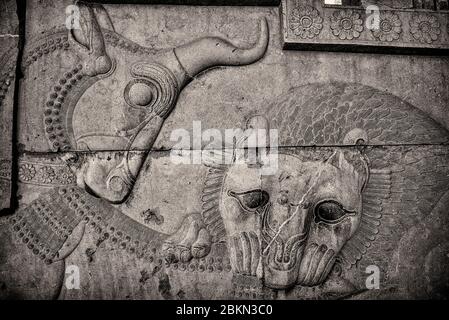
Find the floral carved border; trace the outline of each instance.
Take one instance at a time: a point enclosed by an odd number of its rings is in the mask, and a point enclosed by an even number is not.
[[[21,157],[18,162],[18,174],[19,182],[26,184],[45,186],[51,187],[71,185],[75,185],[77,179],[67,165],[54,158],[44,160],[30,159]]]
[[[351,7],[323,6],[320,0],[303,1],[299,0],[282,0],[281,7],[281,12],[284,49],[292,49],[367,52],[383,52],[445,54],[449,53],[449,11],[439,11],[380,8],[378,20],[374,20],[371,12],[367,13],[365,7]],[[372,28],[374,22],[379,22],[374,24],[378,27]]]

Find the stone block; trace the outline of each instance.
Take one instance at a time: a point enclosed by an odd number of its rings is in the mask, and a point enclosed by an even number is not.
[[[0,4],[0,147],[0,210],[9,209],[11,204],[11,196],[12,184],[11,182],[13,162],[12,156],[13,152],[14,102],[14,95],[19,37],[19,24],[16,12],[16,6],[15,1],[3,1]]]
[[[19,98],[16,104],[10,96],[10,109],[17,106],[17,155],[3,147],[16,169],[15,187],[18,203],[12,215],[0,218],[0,297],[14,299],[401,299],[444,298],[447,293],[449,173],[449,118],[447,114],[449,70],[446,57],[438,56],[284,50],[285,6],[216,6],[152,4],[113,3],[72,5],[70,1],[28,1]],[[2,117],[2,130],[13,130]]]

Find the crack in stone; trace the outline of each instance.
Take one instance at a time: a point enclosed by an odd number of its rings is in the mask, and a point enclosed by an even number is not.
[[[317,172],[315,181],[308,189],[303,195],[301,199],[297,205],[295,212],[279,226],[278,230],[272,239],[264,250],[262,256],[266,256],[267,252],[275,241],[279,236],[284,227],[297,215],[300,209],[301,209],[306,198],[315,186],[321,176],[322,173],[324,168],[322,167],[318,173]],[[336,155],[337,151],[336,149],[330,158],[334,157]]]
[[[206,148],[202,149],[194,148],[184,149],[180,149],[168,147],[160,147],[162,148],[142,149],[117,149],[109,148],[111,149],[85,150],[79,150],[75,149],[66,151],[43,151],[21,150],[20,154],[33,155],[52,155],[72,153],[88,154],[105,152],[120,152],[143,153],[152,153],[161,152],[165,153],[175,151],[184,151],[188,152],[197,151],[203,151],[207,150],[210,151],[243,150],[247,149],[242,147],[238,147],[234,149],[228,148],[214,148],[210,149]],[[307,145],[285,145],[276,147],[279,149],[302,149],[306,150],[339,148],[343,149],[364,148],[370,148],[374,149],[394,147],[399,147],[403,148],[410,147],[449,147],[449,143],[445,142],[431,143],[433,142],[426,143],[414,143],[406,144],[408,143],[394,144],[365,144],[361,145],[351,144]]]
[[[17,38],[20,36],[17,34],[0,34],[0,38]]]

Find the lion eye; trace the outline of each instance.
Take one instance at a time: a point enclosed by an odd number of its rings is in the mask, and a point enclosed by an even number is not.
[[[341,204],[337,202],[333,201],[328,201],[318,204],[315,208],[315,221],[317,222],[321,221],[330,223],[334,223],[339,221],[343,219],[346,215],[350,213],[349,211],[345,210]]]
[[[238,200],[241,205],[245,209],[249,211],[254,211],[261,207],[265,206],[269,200],[269,196],[267,192],[259,189],[256,190],[253,190],[245,192],[239,193],[231,191],[230,190],[228,194]]]

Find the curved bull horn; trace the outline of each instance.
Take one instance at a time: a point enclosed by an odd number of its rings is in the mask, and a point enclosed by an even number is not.
[[[264,55],[268,45],[269,38],[268,23],[265,17],[260,20],[260,31],[257,43],[252,48],[246,49],[238,48],[228,41],[218,37],[206,37],[189,43],[175,49],[175,52],[180,62],[190,77],[192,77],[205,70],[211,67],[220,65],[225,66],[237,66],[250,64],[259,60]]]

